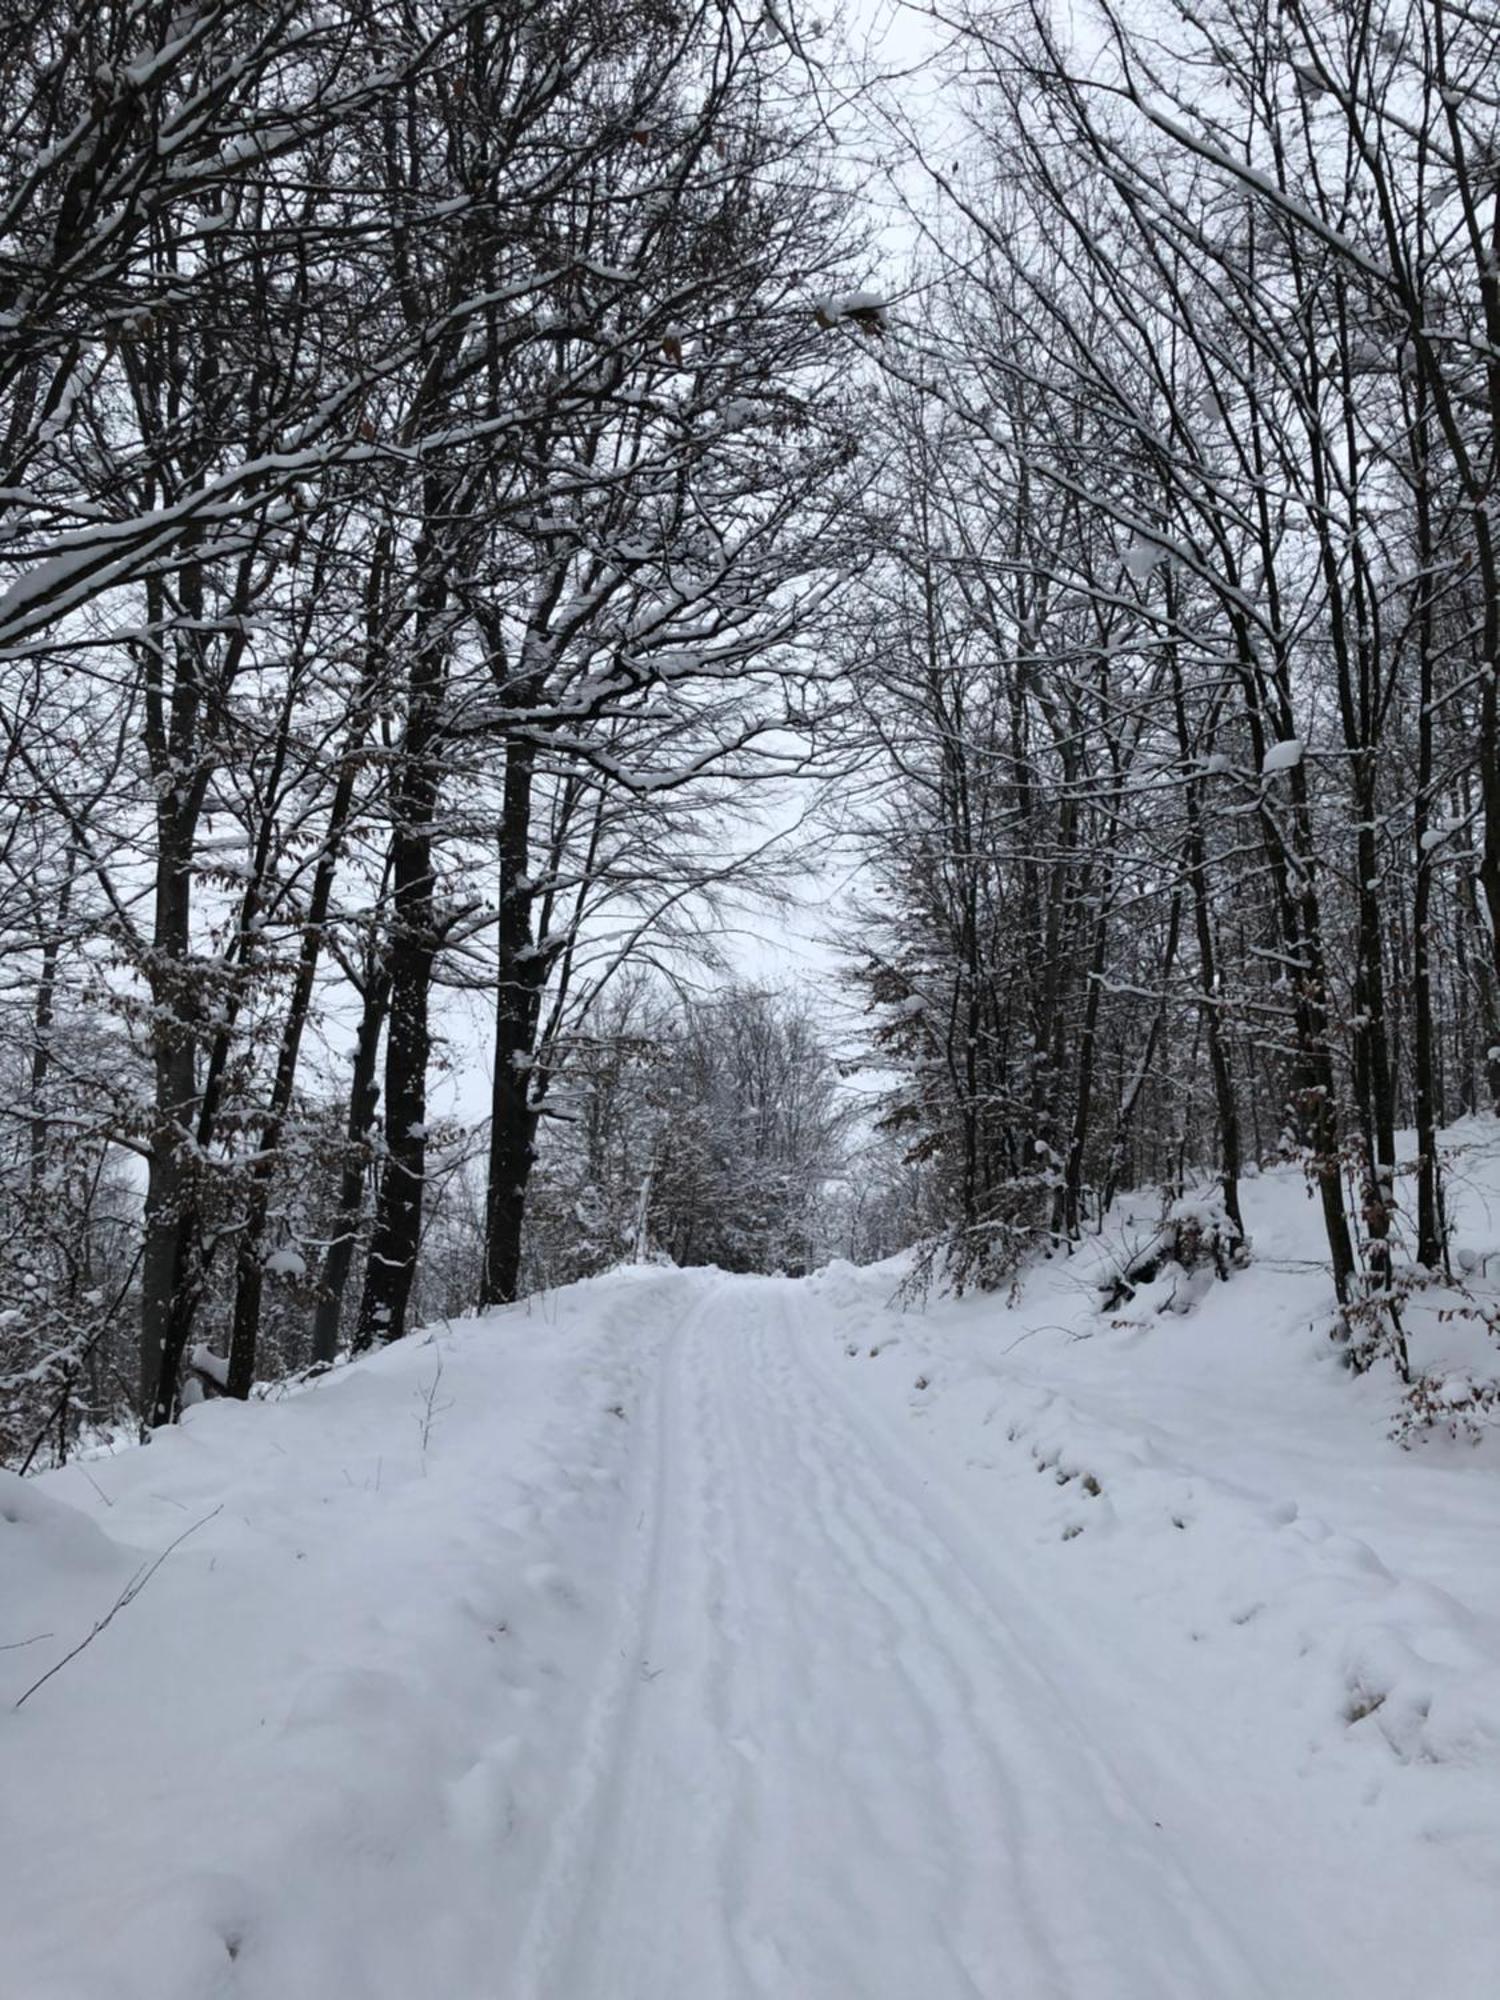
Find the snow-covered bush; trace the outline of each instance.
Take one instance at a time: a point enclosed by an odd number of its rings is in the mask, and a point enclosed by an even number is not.
[[[1144,1244],[1133,1249],[1122,1264],[1099,1283],[1105,1311],[1147,1295],[1157,1310],[1189,1313],[1215,1281],[1225,1279],[1248,1262],[1248,1246],[1241,1232],[1227,1215],[1221,1195],[1210,1194],[1169,1199],[1159,1224]]]

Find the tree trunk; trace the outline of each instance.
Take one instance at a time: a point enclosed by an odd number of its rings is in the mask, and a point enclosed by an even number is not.
[[[203,583],[200,565],[189,561],[177,574],[177,601],[190,626],[172,642],[172,672],[168,680],[169,640],[155,635],[148,651],[144,714],[145,743],[157,789],[153,939],[148,974],[152,1011],[150,1042],[153,1086],[142,1265],[140,1340],[140,1409],[147,1428],[171,1422],[176,1412],[177,1380],[195,1309],[187,1270],[196,1234],[194,1132],[198,1087],[195,1048],[201,1009],[191,957],[192,868],[198,819],[207,779],[199,728],[204,676],[202,651]],[[148,587],[148,608],[157,627],[167,624],[168,596],[159,584]]]
[[[1099,890],[1083,1023],[1079,1047],[1074,1115],[1064,1173],[1064,1230],[1071,1240],[1080,1234],[1084,1158],[1091,1117],[1096,1060],[1097,1026],[1107,954],[1111,872],[1106,870]]]
[[[1437,1131],[1439,1111],[1436,1088],[1430,940],[1432,857],[1427,848],[1434,766],[1433,719],[1435,645],[1433,587],[1434,542],[1428,467],[1428,443],[1421,378],[1417,381],[1418,410],[1413,440],[1416,467],[1415,494],[1420,600],[1417,619],[1419,656],[1417,788],[1413,819],[1415,875],[1412,921],[1414,1106],[1418,1154],[1417,1261],[1435,1272],[1445,1254],[1445,1234],[1442,1226]]]
[[[151,988],[153,1015],[151,1039],[153,1098],[145,1205],[141,1292],[140,1407],[148,1428],[170,1422],[175,1412],[176,1386],[189,1326],[185,1297],[194,1170],[190,1156],[197,1087],[192,1018],[194,999],[184,969],[188,951],[191,896],[191,837],[176,799],[168,796],[159,808],[156,897]]]
[[[531,1069],[544,963],[531,930],[534,892],[529,880],[531,804],[536,749],[529,742],[513,739],[508,743],[499,838],[500,879],[497,982],[490,1141],[487,1178],[485,1251],[480,1303],[485,1306],[514,1302],[518,1294],[526,1195],[535,1155],[536,1113],[533,1106]]]
[[[67,925],[78,852],[76,839],[70,836],[64,852],[63,875],[54,928],[45,938],[34,1006],[30,1086],[30,1192],[33,1199],[39,1199],[43,1192],[50,1127],[45,1104],[46,1088],[52,1061],[52,1032],[55,1020],[57,979],[62,937]]]
[[[287,1115],[291,1107],[302,1041],[310,1009],[332,893],[353,804],[358,757],[369,725],[369,700],[375,677],[373,643],[337,781],[302,934],[297,967],[282,1031],[267,1116],[260,1135],[252,1176],[250,1196],[240,1232],[227,1387],[228,1395],[242,1399],[249,1395],[254,1373],[264,1279],[264,1239],[273,1179]]]
[[[313,1356],[315,1363],[330,1364],[337,1354],[343,1300],[358,1235],[370,1142],[379,1109],[378,1057],[390,994],[389,975],[383,966],[371,965],[365,981],[361,1017],[356,1036],[346,1128],[346,1148],[335,1222],[323,1263],[313,1329]]]
[[[451,626],[448,600],[447,555],[441,537],[448,523],[450,497],[444,483],[434,474],[424,488],[424,532],[417,551],[417,625],[409,679],[406,729],[393,787],[393,904],[389,939],[390,1018],[386,1049],[383,1156],[355,1341],[358,1348],[403,1337],[422,1227],[426,1161],[427,1072],[430,1049],[429,1002],[438,945],[433,872],[434,818],[439,796],[439,712]]]

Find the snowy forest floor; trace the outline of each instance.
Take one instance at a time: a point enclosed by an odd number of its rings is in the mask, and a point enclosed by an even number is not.
[[[1331,1344],[1314,1209],[1295,1174],[1269,1173],[1247,1189],[1256,1261],[1178,1316],[1152,1294],[1105,1314],[1094,1281],[1136,1223],[1124,1213],[1107,1241],[1033,1271],[1019,1294],[898,1309],[895,1270],[836,1267],[803,1282],[633,1269],[414,1339],[275,1402],[203,1405],[155,1442],[0,1491],[0,1994],[22,2000],[784,2000],[1481,2000],[1500,1958],[1500,1441],[1393,1443],[1397,1385],[1385,1368],[1354,1380]],[[1460,1134],[1458,1240],[1480,1256],[1500,1245],[1500,1127]],[[14,1706],[186,1529],[191,1531],[86,1648]]]

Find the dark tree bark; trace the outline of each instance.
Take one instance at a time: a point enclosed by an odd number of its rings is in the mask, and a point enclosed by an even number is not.
[[[338,770],[301,935],[297,963],[281,1029],[271,1092],[252,1170],[249,1197],[238,1240],[227,1394],[244,1400],[253,1383],[265,1271],[265,1234],[272,1188],[287,1116],[292,1106],[302,1042],[309,1017],[333,891],[354,806],[360,759],[371,722],[371,702],[383,665],[384,598],[390,558],[390,536],[379,538],[368,584],[364,668]]]
[[[353,1057],[344,1151],[334,1223],[321,1270],[313,1330],[313,1355],[315,1363],[330,1364],[337,1355],[342,1308],[362,1216],[364,1189],[380,1100],[379,1055],[389,1001],[391,976],[378,957],[366,966],[362,989],[362,1004]]]
[[[1413,431],[1414,469],[1413,487],[1419,579],[1415,625],[1418,657],[1418,771],[1413,815],[1414,879],[1412,916],[1413,1082],[1418,1161],[1417,1261],[1435,1272],[1446,1253],[1446,1237],[1442,1222],[1437,1130],[1439,1117],[1433,1011],[1431,948],[1432,855],[1429,849],[1434,763],[1436,537],[1434,532],[1425,392],[1418,380]]]
[[[507,743],[499,838],[500,883],[491,1119],[486,1198],[486,1230],[481,1305],[513,1303],[518,1293],[527,1187],[534,1162],[537,1115],[532,1096],[532,1063],[545,961],[533,933],[533,890],[530,881],[532,791],[535,766],[535,745],[516,736]]]
[[[173,641],[164,636],[149,645],[145,694],[147,747],[157,792],[153,935],[148,972],[151,1000],[152,1119],[149,1140],[141,1290],[140,1407],[148,1427],[170,1422],[175,1414],[177,1380],[191,1325],[192,1196],[196,1175],[194,1131],[199,1099],[195,1056],[201,1010],[199,984],[191,960],[192,871],[197,827],[208,776],[200,738],[200,714],[205,694],[202,644],[191,629]],[[203,620],[202,572],[190,563],[178,575],[178,599],[191,622]]]
[[[452,484],[436,474],[424,481],[423,532],[416,553],[417,582],[414,639],[408,683],[406,723],[392,784],[392,906],[387,954],[390,982],[389,1023],[386,1046],[382,1161],[355,1340],[359,1349],[404,1335],[422,1227],[427,1148],[427,1090],[430,1043],[429,1006],[439,940],[434,874],[434,820],[440,796],[442,741],[440,709],[452,631],[449,584]]]

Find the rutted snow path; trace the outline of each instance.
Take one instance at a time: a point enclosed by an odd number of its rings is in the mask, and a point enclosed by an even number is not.
[[[805,1282],[632,1269],[410,1340],[277,1402],[203,1406],[150,1445],[25,1483],[0,1474],[0,2000],[606,2000],[1448,2000],[1490,2000],[1500,1939],[1500,1493],[1486,1456],[1402,1455],[1311,1329],[1313,1309],[1256,1274],[1224,1287],[1189,1321],[1108,1324],[1062,1264],[1014,1311],[986,1297],[905,1317],[889,1305],[893,1274],[836,1268]],[[113,1601],[189,1525],[194,1529],[133,1603],[67,1660]]]
[[[1096,1687],[1094,1635],[1078,1631],[1064,1661],[1028,1638],[1038,1621],[894,1442],[850,1399],[807,1328],[797,1286],[771,1281],[720,1281],[668,1337],[640,1454],[633,1555],[625,1570],[614,1654],[594,1705],[513,1985],[514,2000],[740,2000],[1096,2000],[1275,2000],[1343,1992],[1339,1972],[1295,1907],[1269,1925],[1243,1886],[1220,1907],[1213,1893],[1245,1867],[1244,1838],[1216,1832],[1212,1800],[1190,1811],[1159,1775],[1117,1698]]]

